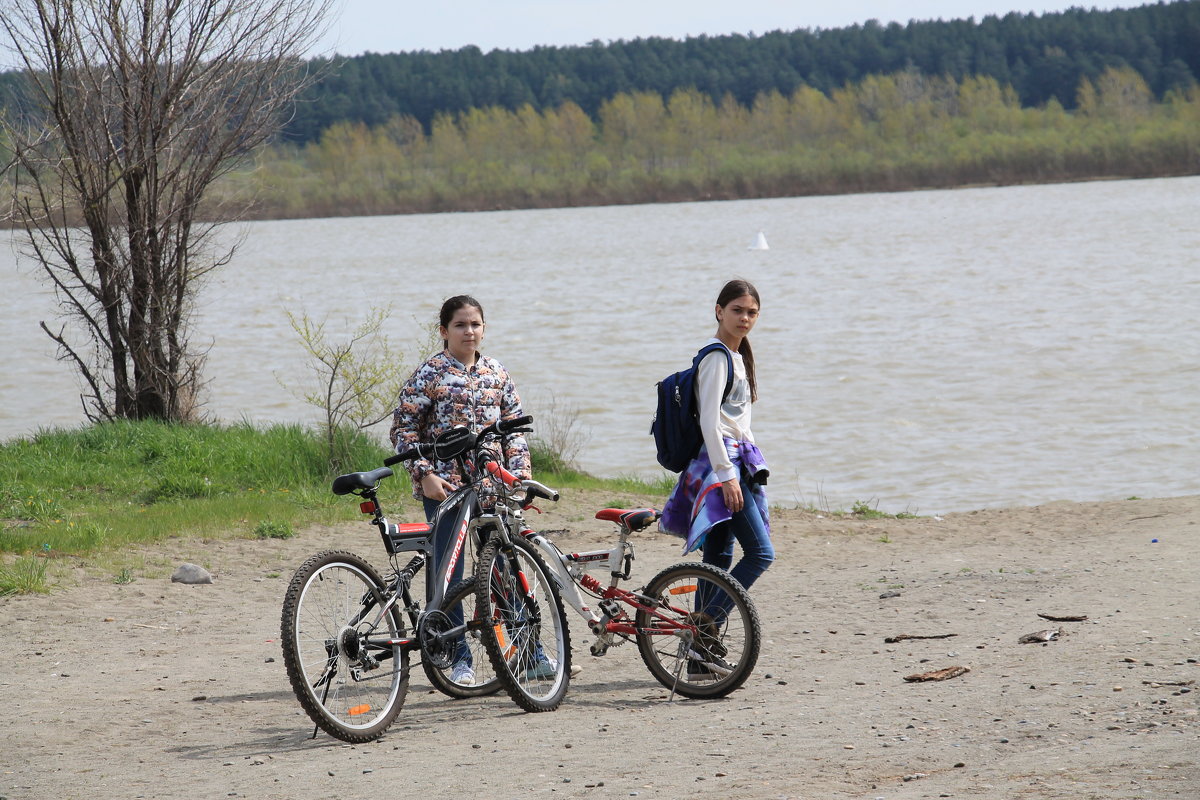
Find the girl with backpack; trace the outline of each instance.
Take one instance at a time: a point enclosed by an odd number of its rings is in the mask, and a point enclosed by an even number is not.
[[[717,297],[715,311],[718,328],[711,343],[724,345],[705,355],[696,368],[696,398],[703,445],[682,474],[664,507],[659,527],[666,532],[686,537],[685,553],[700,548],[703,562],[725,569],[748,590],[776,557],[769,533],[769,518],[765,488],[768,469],[751,431],[751,407],[757,396],[754,358],[748,336],[759,318],[760,302],[758,291],[746,280],[733,280],[726,283]],[[742,558],[733,565],[734,541],[741,545]]]

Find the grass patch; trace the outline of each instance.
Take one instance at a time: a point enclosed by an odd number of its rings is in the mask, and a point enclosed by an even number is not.
[[[912,519],[918,516],[907,512],[894,513],[896,514],[880,511],[877,506],[877,502],[873,505],[866,501],[859,500],[854,503],[851,508],[849,514],[860,519]],[[879,541],[886,541],[882,537]]]
[[[53,551],[57,555],[88,556],[120,577],[126,573],[117,555],[132,546],[184,535],[211,538],[255,537],[285,539],[308,524],[335,524],[347,518],[345,502],[330,492],[331,471],[324,442],[318,433],[293,424],[272,426],[175,424],[119,421],[73,430],[43,430],[32,436],[0,444],[0,552],[22,556]],[[674,483],[673,475],[653,484],[632,478],[600,479],[543,458],[534,462],[537,479],[556,488],[605,489],[617,494],[665,494]],[[420,516],[403,471],[381,486],[381,501],[398,516]],[[354,435],[349,462],[357,469],[374,469],[390,452],[365,434]],[[17,559],[19,576],[40,565],[42,586],[45,579],[44,559],[28,562]]]
[[[316,434],[294,424],[260,428],[245,424],[227,426],[118,421],[76,430],[48,430],[0,445],[0,517],[10,521],[0,534],[0,552],[23,554],[48,549],[61,553],[82,555],[183,535],[223,537],[252,534],[258,524],[287,525],[337,521],[342,510],[329,490],[330,470],[323,442]],[[354,441],[354,461],[367,465],[379,465],[388,452],[364,434]]]
[[[256,525],[253,531],[254,538],[265,539],[289,539],[295,536],[295,532],[291,523],[287,521],[265,520]]]
[[[49,593],[49,589],[46,578],[48,562],[43,558],[31,556],[26,556],[17,559],[11,563],[0,567],[0,596],[19,594]]]
[[[666,496],[674,489],[676,482],[676,475],[665,474],[660,478],[647,480],[633,476],[621,476],[614,478],[599,478],[573,468],[541,469],[534,459],[533,470],[534,478],[554,489],[602,490],[639,495],[652,494]]]

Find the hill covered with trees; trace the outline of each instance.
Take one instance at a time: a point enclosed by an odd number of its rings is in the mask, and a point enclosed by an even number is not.
[[[1200,87],[1170,91],[1160,103],[1139,73],[1129,67],[1104,71],[1094,83],[1085,78],[1076,90],[1077,108],[1069,113],[1053,98],[1043,108],[1023,108],[1014,90],[989,77],[928,77],[911,68],[893,75],[871,76],[827,94],[808,86],[787,95],[773,90],[757,95],[750,110],[728,97],[718,104],[696,89],[679,89],[665,100],[655,92],[620,93],[601,105],[595,121],[572,101],[540,112],[527,104],[513,112],[499,106],[437,116],[428,135],[414,117],[396,115],[380,126],[340,121],[324,131],[316,143],[273,147],[224,185],[228,201],[239,205],[253,198],[260,217],[336,216],[767,197],[1078,180],[1100,177],[1145,177],[1192,174],[1200,169]]]
[[[788,97],[804,86],[827,95],[872,76],[912,70],[930,77],[988,77],[1014,90],[1022,107],[1040,107],[1053,100],[1067,110],[1075,109],[1082,80],[1096,81],[1109,68],[1136,70],[1157,99],[1195,83],[1200,74],[1200,1],[1188,0],[1106,11],[1078,9],[1043,15],[1013,13],[976,19],[883,24],[873,21],[844,28],[689,38],[683,41],[653,38],[569,47],[540,47],[520,52],[466,48],[453,51],[370,54],[311,63],[323,76],[302,99],[284,133],[291,143],[312,142],[334,123],[355,122],[377,127],[398,114],[417,120],[428,134],[437,115],[494,107],[515,111],[527,105],[539,113],[555,109],[570,101],[595,121],[603,104],[620,94],[651,92],[666,100],[678,90],[694,89],[718,104],[729,96],[748,109],[763,93],[776,92]]]
[[[1044,16],[1013,14],[976,21],[922,22],[735,36],[659,39],[484,54],[475,47],[438,53],[371,54],[309,65],[320,78],[297,103],[296,114],[277,144],[246,153],[242,168],[222,178],[204,204],[249,208],[257,218],[336,216],[762,197],[1196,174],[1200,167],[1200,0],[1102,12],[1078,9]],[[0,74],[0,96],[19,106],[21,77]],[[0,133],[0,165],[7,148]]]

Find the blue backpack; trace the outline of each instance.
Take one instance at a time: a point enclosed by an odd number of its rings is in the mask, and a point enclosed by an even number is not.
[[[714,342],[702,348],[694,358],[691,367],[671,374],[657,384],[657,407],[650,431],[655,440],[658,464],[673,472],[682,472],[697,454],[704,440],[698,421],[698,406],[695,395],[695,376],[697,367],[704,357],[715,350],[725,352],[728,369],[722,401],[727,397],[731,389],[734,372],[732,358],[722,344]]]

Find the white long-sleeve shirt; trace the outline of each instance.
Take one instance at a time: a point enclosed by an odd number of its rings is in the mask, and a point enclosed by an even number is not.
[[[700,425],[710,462],[719,481],[724,482],[738,477],[738,471],[728,456],[723,438],[731,438],[737,441],[754,441],[751,429],[751,406],[750,389],[742,356],[725,348],[732,359],[734,371],[733,382],[727,397],[722,401],[727,375],[726,355],[716,351],[709,353],[698,365],[696,380],[696,388]],[[714,337],[709,343],[720,341]]]

